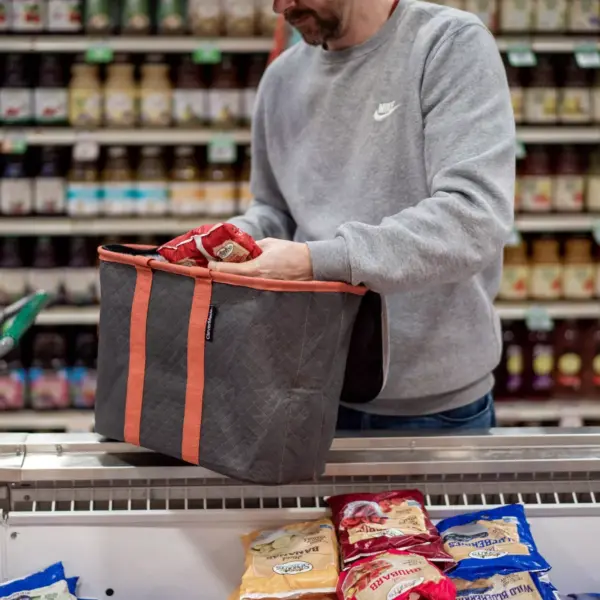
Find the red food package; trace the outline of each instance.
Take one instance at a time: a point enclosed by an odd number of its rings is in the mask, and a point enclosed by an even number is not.
[[[437,530],[431,521],[424,507],[424,499],[422,494],[416,490],[387,492],[376,494],[364,493],[352,494],[330,497],[327,501],[333,513],[333,519],[339,534],[342,557],[345,564],[361,558],[394,549],[406,550],[410,548],[432,560],[441,561],[445,568],[453,565],[453,560],[444,550]]]
[[[456,596],[456,589],[452,581],[437,568],[423,557],[409,552],[393,550],[378,555],[356,561],[347,571],[342,572],[338,584],[337,592],[339,600],[455,600]]]
[[[261,255],[262,251],[251,236],[242,231],[234,225],[227,223],[213,225],[206,225],[192,230],[170,241],[158,248],[158,254],[171,263],[187,266],[194,266],[207,267],[210,261],[222,261],[239,263],[254,259]]]

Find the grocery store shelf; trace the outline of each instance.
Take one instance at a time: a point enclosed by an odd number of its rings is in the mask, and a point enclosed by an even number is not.
[[[587,213],[583,214],[541,214],[519,215],[515,218],[515,226],[517,230],[524,233],[547,232],[588,232],[593,230],[600,222],[600,213]]]
[[[224,137],[238,144],[250,144],[251,138],[250,129],[218,130],[203,128],[195,129],[191,128],[139,129],[117,130],[106,129],[88,130],[79,130],[71,128],[42,128],[18,128],[4,129],[0,135],[4,139],[24,141],[28,145],[70,145],[80,142],[95,142],[101,145],[127,145],[132,146],[188,144],[204,145],[209,143],[216,138]]]
[[[495,305],[502,320],[524,320],[532,308],[542,308],[546,310],[551,318],[557,319],[574,318],[591,319],[600,318],[600,300],[592,300],[585,302],[550,302],[546,303],[526,302],[519,303],[499,302]],[[99,309],[95,307],[56,307],[43,312],[35,322],[39,325],[92,325],[97,324],[99,317]]]
[[[33,235],[70,236],[142,235],[159,235],[180,234],[198,226],[215,222],[215,218],[211,219],[196,217],[177,218],[173,217],[127,217],[115,218],[93,217],[82,219],[63,217],[32,217],[10,218],[0,218],[0,235],[24,236]]]
[[[69,433],[84,432],[89,432],[93,429],[94,415],[92,410],[72,410],[40,411],[25,410],[23,411],[6,411],[0,413],[0,431],[5,432],[65,431]]]
[[[539,127],[537,126],[525,126],[517,127],[517,137],[519,141],[525,144],[596,144],[600,143],[600,126],[565,126],[560,125],[556,126]]]
[[[497,36],[496,38],[499,50],[505,52],[514,48],[527,48],[536,53],[571,53],[584,46],[587,49],[595,47],[600,50],[600,40],[591,33],[590,38],[571,36],[566,35],[562,36],[551,37],[545,36]]]
[[[107,47],[116,52],[132,52],[191,53],[205,46],[218,49],[222,52],[233,53],[269,53],[273,44],[272,39],[259,37],[247,38],[227,38],[203,39],[193,36],[156,36],[134,37],[119,36],[109,37],[77,36],[0,36],[0,52],[62,52],[66,53],[83,52],[91,48],[100,46]]]
[[[575,302],[562,301],[554,302],[537,302],[533,301],[525,302],[496,302],[496,308],[499,315],[502,320],[521,320],[526,318],[532,308],[544,309],[548,314],[550,318],[557,319],[577,318],[584,319],[593,319],[600,318],[600,300],[594,298],[594,300]]]
[[[561,427],[582,427],[586,421],[600,421],[600,398],[596,401],[590,400],[564,399],[547,401],[543,400],[497,401],[495,406],[499,425],[507,425],[524,423],[557,424]]]

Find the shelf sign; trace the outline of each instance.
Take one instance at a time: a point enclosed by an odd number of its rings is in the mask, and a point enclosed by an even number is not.
[[[95,64],[102,63],[108,63],[112,62],[114,55],[113,49],[108,46],[104,44],[97,44],[89,47],[86,51],[85,58],[86,62]]]
[[[215,44],[203,44],[193,51],[192,57],[195,64],[219,64],[222,60],[222,54],[220,49]]]
[[[516,143],[516,158],[517,160],[521,160],[525,158],[527,154],[526,146],[525,145],[521,140],[517,140]]]
[[[212,164],[229,164],[234,163],[237,159],[237,146],[235,142],[231,137],[224,135],[219,135],[211,139],[208,145],[208,162]]]
[[[10,133],[5,135],[2,141],[2,153],[7,154],[25,154],[27,147],[27,139],[25,134],[15,133]]]
[[[578,67],[586,69],[596,69],[600,68],[600,51],[595,43],[588,44],[583,44],[575,48],[575,56]]]
[[[508,61],[511,66],[520,68],[535,67],[537,64],[537,57],[530,46],[523,44],[508,49]]]
[[[592,231],[593,237],[597,244],[600,245],[600,220],[596,220],[592,225]]]
[[[554,324],[546,308],[539,306],[532,306],[526,311],[525,320],[528,331],[543,331],[547,332],[553,330]]]
[[[510,247],[516,247],[520,245],[522,241],[522,237],[520,233],[516,227],[513,227],[512,231],[508,240],[507,241],[506,245]]]

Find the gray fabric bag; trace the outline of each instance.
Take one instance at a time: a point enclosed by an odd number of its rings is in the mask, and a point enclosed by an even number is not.
[[[153,260],[150,250],[121,246],[100,248],[101,304],[98,380],[96,403],[96,431],[107,437],[135,444],[196,464],[235,479],[264,484],[282,484],[320,477],[333,436],[353,324],[365,290],[340,283],[272,281],[226,275],[199,268],[182,267]]]

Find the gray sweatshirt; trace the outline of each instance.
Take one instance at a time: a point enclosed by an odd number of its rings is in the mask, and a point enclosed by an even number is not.
[[[383,296],[383,341],[384,385],[378,399],[357,408],[370,413],[411,416],[437,413],[473,402],[493,387],[492,373],[501,355],[500,323],[492,305],[501,277],[503,247],[512,228],[515,169],[515,126],[505,71],[493,37],[474,15],[417,0],[402,0],[392,16],[377,34],[361,45],[338,52],[298,43],[272,64],[260,84],[254,123],[251,186],[255,200],[245,215],[232,221],[255,237],[276,237],[309,243],[316,280],[338,280],[365,285]]]

